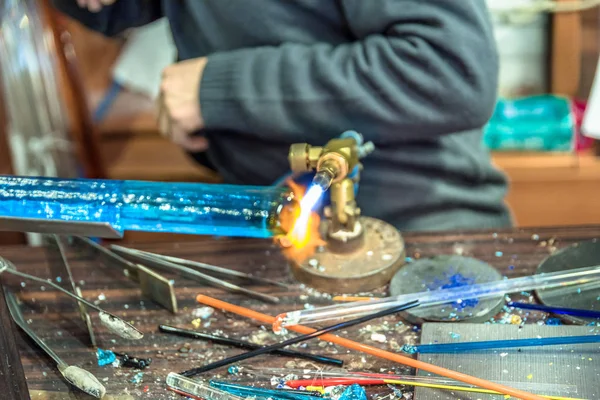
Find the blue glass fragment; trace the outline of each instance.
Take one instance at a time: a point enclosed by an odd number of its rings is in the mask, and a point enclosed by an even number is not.
[[[367,396],[365,391],[364,388],[357,384],[353,384],[347,388],[342,394],[339,398],[338,400],[367,400]]]
[[[130,181],[72,179],[0,176],[0,217],[34,218],[47,220],[100,223],[107,223],[118,232],[131,231],[160,232],[241,237],[269,238],[278,232],[278,215],[283,205],[291,200],[289,189],[284,187],[270,187],[191,183],[173,183]]]
[[[116,359],[116,355],[111,351],[109,350],[105,350],[98,348],[97,351],[98,366],[104,366],[112,364]]]
[[[439,279],[435,279],[426,285],[429,290],[448,289],[465,286],[469,286],[475,284],[475,277],[468,277],[459,273],[455,273],[453,269],[445,273],[443,278]],[[475,298],[471,299],[464,299],[461,301],[452,302],[453,307],[458,310],[462,310],[468,307],[475,307],[479,303],[479,299]]]

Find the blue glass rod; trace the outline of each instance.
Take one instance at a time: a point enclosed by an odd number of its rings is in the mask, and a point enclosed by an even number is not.
[[[283,390],[264,388],[260,388],[236,384],[234,383],[214,381],[210,381],[210,386],[244,398],[254,397],[258,399],[290,400],[323,400],[323,398],[312,395],[312,392],[297,390]]]
[[[569,345],[589,343],[600,343],[600,335],[586,335],[582,336],[571,336],[553,337],[533,338],[509,340],[497,340],[473,342],[450,343],[436,344],[426,344],[416,346],[415,353],[428,354],[455,353],[460,353],[472,351],[499,349],[522,347],[529,347],[555,345]]]
[[[53,222],[76,223],[107,224],[120,234],[126,231],[136,231],[260,238],[267,238],[279,233],[279,214],[284,206],[293,200],[289,188],[195,183],[173,183],[109,180],[70,179],[0,176],[0,229],[3,219],[18,219]]]
[[[590,318],[600,318],[600,311],[580,309],[569,308],[561,307],[547,306],[538,304],[534,304],[513,302],[509,302],[508,306],[522,309],[533,310],[556,314],[563,315],[569,315],[577,317]]]

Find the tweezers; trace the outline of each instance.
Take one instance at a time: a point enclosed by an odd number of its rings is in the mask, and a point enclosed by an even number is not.
[[[207,274],[210,273],[227,277],[241,279],[251,282],[264,284],[286,288],[284,284],[267,279],[257,277],[233,270],[204,263],[138,250],[116,245],[111,245],[110,249],[114,252],[119,254],[123,257],[142,264],[165,271],[175,273],[192,280],[204,283],[235,293],[239,293],[264,301],[272,303],[279,303],[279,298],[241,287],[234,284]]]

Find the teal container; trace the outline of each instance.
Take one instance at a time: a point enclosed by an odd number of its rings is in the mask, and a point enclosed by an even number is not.
[[[489,149],[497,151],[529,151],[552,152],[565,152],[572,151],[574,147],[575,118],[572,113],[571,104],[567,98],[549,95],[544,95],[513,99],[500,99],[497,104],[493,115],[484,130],[484,142]]]

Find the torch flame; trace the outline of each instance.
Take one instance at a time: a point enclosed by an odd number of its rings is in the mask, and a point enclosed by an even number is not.
[[[292,181],[288,183],[298,201],[299,207],[295,207],[291,216],[291,221],[282,221],[282,225],[287,225],[288,229],[286,235],[280,239],[280,243],[285,243],[284,255],[289,258],[299,263],[303,261],[314,253],[316,248],[325,244],[319,234],[320,217],[314,212],[314,208],[323,194],[323,190],[317,186],[312,186],[305,194],[305,189]]]

